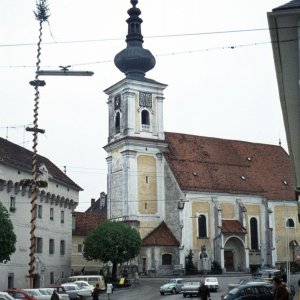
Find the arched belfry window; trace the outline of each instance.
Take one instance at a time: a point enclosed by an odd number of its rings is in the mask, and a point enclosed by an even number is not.
[[[289,227],[294,228],[295,227],[295,223],[293,219],[289,218],[290,219],[287,219],[286,223],[286,227]]]
[[[250,225],[251,243],[251,249],[259,250],[258,243],[258,222],[256,218],[254,217],[253,216],[250,220]]]
[[[198,237],[201,238],[206,238],[207,236],[207,227],[206,216],[202,214],[198,216]]]
[[[115,118],[115,129],[116,133],[119,133],[120,131],[120,114],[121,113],[117,112]]]
[[[147,110],[143,110],[141,115],[142,119],[142,125],[150,125],[150,119],[149,112]]]

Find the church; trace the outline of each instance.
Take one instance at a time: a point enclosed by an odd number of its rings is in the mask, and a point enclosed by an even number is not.
[[[247,142],[164,131],[163,122],[164,91],[168,85],[146,77],[146,72],[155,67],[155,58],[149,50],[143,48],[142,21],[137,0],[131,0],[132,7],[128,11],[128,33],[126,37],[127,47],[116,55],[114,61],[117,68],[125,74],[125,78],[106,89],[109,119],[108,143],[104,147],[107,153],[108,174],[107,179],[107,219],[125,221],[138,229],[142,238],[142,249],[137,261],[141,272],[152,272],[158,275],[170,275],[177,265],[185,266],[186,256],[192,250],[194,267],[200,271],[206,271],[211,269],[212,264],[219,265],[224,272],[240,271],[247,272],[252,268],[263,265],[280,266],[288,261],[293,262],[295,250],[300,238],[300,232],[297,217],[297,206],[289,155],[281,146]]]

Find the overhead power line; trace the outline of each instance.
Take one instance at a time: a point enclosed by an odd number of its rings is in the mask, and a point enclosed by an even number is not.
[[[214,31],[203,32],[185,33],[171,34],[159,35],[154,35],[144,36],[145,39],[166,38],[182,37],[195,36],[208,35],[231,34],[236,33],[266,31],[274,29],[279,30],[298,28],[300,26],[286,26],[288,27],[266,28],[239,29],[234,30]],[[124,37],[120,38],[108,38],[94,39],[80,40],[60,41],[44,42],[41,44],[46,45],[68,44],[81,43],[105,42],[124,40]],[[35,46],[36,43],[32,42],[26,43],[14,43],[0,44],[0,47],[16,47],[31,46]]]
[[[178,51],[173,52],[163,53],[155,55],[157,57],[164,57],[178,55],[189,54],[205,52],[221,50],[233,50],[235,49],[249,47],[254,46],[258,46],[275,43],[280,43],[295,42],[299,40],[297,39],[287,39],[289,40],[274,41],[256,42],[245,44],[222,46],[207,48],[191,50]],[[111,59],[109,60],[104,60],[89,62],[78,63],[70,64],[71,67],[78,66],[95,65],[97,64],[110,63],[114,61]],[[31,65],[10,65],[6,66],[2,65],[4,66],[0,66],[0,68],[34,68],[37,66]],[[46,66],[42,66],[42,68],[52,68],[57,67],[53,65],[49,66],[50,65]]]

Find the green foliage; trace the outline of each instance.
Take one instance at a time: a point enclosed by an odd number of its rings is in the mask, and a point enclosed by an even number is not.
[[[35,16],[38,21],[42,22],[47,21],[50,15],[49,12],[48,3],[47,5],[47,0],[40,0],[36,2],[36,11],[34,11]]]
[[[2,204],[0,201],[0,255],[0,263],[5,263],[10,260],[10,255],[14,253],[16,249],[15,246],[16,240],[16,236],[13,230],[13,225],[10,219],[9,214],[6,209]]]
[[[106,221],[100,225],[95,229],[85,238],[83,256],[88,260],[97,260],[106,263],[110,261],[115,265],[116,264],[123,263],[129,260],[135,258],[139,254],[141,246],[141,240],[139,232],[135,229],[128,225],[120,222],[112,221]]]
[[[185,263],[185,267],[187,271],[192,270],[194,270],[195,269],[193,261],[193,257],[194,255],[192,249],[190,249],[187,256],[186,255]]]

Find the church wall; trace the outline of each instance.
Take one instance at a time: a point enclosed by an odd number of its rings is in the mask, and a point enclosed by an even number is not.
[[[167,225],[171,230],[179,242],[181,241],[181,226],[182,221],[180,221],[179,216],[178,203],[182,197],[180,189],[168,165],[165,162],[164,182],[165,180],[165,221]]]
[[[220,204],[222,209],[222,215],[223,219],[235,219],[235,205],[232,203],[231,203],[225,202],[227,203],[222,203]]]
[[[153,214],[157,213],[157,186],[156,163],[156,158],[152,156],[140,155],[137,159],[138,170],[137,175],[138,173],[138,190],[139,208],[139,212],[145,214]]]

